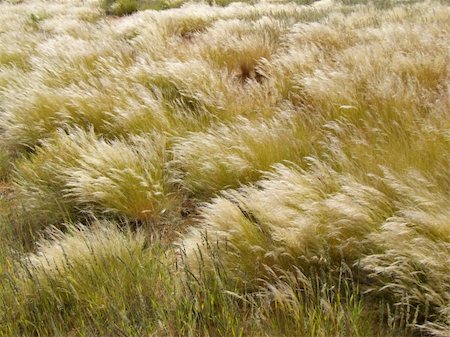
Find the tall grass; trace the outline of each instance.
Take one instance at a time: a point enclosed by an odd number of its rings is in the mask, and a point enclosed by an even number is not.
[[[293,336],[447,336],[450,329],[449,228],[450,182],[449,5],[442,1],[316,1],[241,3],[193,3],[146,1],[105,2],[103,12],[98,1],[33,1],[0,3],[0,336]],[[160,11],[134,9],[178,7]]]
[[[107,141],[96,136],[92,130],[87,132],[80,129],[70,134],[62,132],[42,145],[40,149],[29,158],[23,158],[16,165],[13,181],[17,197],[17,202],[23,205],[25,211],[35,214],[43,225],[76,219],[78,213],[94,215],[108,214],[126,217],[133,220],[156,219],[162,218],[179,207],[181,200],[172,188],[165,168],[166,158],[164,137],[160,134],[140,136],[136,136],[129,140],[118,140]]]
[[[332,169],[315,161],[307,171],[278,166],[275,173],[270,174],[255,186],[244,187],[237,191],[225,192],[211,203],[206,205],[201,212],[203,229],[194,229],[184,242],[190,255],[196,256],[196,247],[206,236],[210,242],[219,242],[231,251],[223,258],[228,266],[239,266],[235,269],[236,279],[249,281],[264,274],[270,280],[273,275],[265,273],[267,267],[288,270],[299,268],[305,273],[319,269],[336,270],[343,262],[348,265],[365,291],[370,291],[410,310],[416,311],[417,324],[427,330],[429,320],[448,331],[448,265],[449,241],[447,221],[448,217],[448,195],[426,178],[417,173],[412,173],[403,178],[399,178],[385,171],[385,177],[376,177],[371,185],[359,183],[353,176],[340,174]],[[416,190],[415,181],[420,181],[426,186]]]
[[[220,262],[220,254],[214,253],[217,258],[213,270],[204,269],[199,261],[200,274],[195,275],[189,270],[176,265],[173,253],[153,241],[148,241],[142,232],[132,233],[128,229],[118,230],[114,224],[96,222],[88,228],[83,226],[68,226],[64,233],[57,229],[52,230],[50,238],[39,242],[37,252],[26,256],[7,272],[8,277],[1,281],[0,335],[50,335],[54,334],[92,336],[120,335],[141,336],[146,334],[172,336],[218,336],[241,335],[263,336],[268,335],[283,336],[290,331],[297,331],[306,336],[359,336],[363,327],[365,336],[387,336],[377,329],[376,316],[361,302],[360,295],[349,288],[351,280],[348,275],[342,274],[341,283],[335,288],[320,278],[315,279],[315,283],[311,282],[300,273],[285,274],[273,284],[262,284],[253,295],[243,293],[227,275],[227,270]]]
[[[185,137],[177,138],[173,147],[174,157],[173,165],[178,166],[180,183],[196,197],[209,197],[214,193],[222,189],[234,187],[257,180],[264,171],[270,170],[272,165],[284,161],[291,161],[300,163],[305,157],[314,153],[314,143],[318,140],[317,133],[308,116],[300,111],[291,111],[272,119],[251,121],[243,118],[233,125],[222,125],[203,132],[192,133]]]

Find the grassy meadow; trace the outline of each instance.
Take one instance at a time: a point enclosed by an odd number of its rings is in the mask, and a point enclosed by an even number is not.
[[[450,5],[449,1],[377,0],[266,1],[236,2],[229,0],[185,2],[181,0],[0,0],[0,337],[183,337],[450,337]]]

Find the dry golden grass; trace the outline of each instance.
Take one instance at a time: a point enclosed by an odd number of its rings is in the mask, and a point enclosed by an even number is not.
[[[0,192],[0,233],[10,233],[0,252],[0,271],[16,279],[9,267],[24,257],[20,251],[35,248],[36,239],[55,226],[63,230],[42,246],[33,259],[42,262],[42,256],[63,246],[69,247],[64,269],[85,259],[76,247],[85,239],[119,250],[117,260],[126,254],[119,248],[138,241],[136,268],[141,272],[138,284],[146,285],[145,272],[154,276],[154,265],[139,269],[144,260],[160,253],[146,251],[150,233],[124,234],[110,225],[151,228],[152,235],[162,228],[189,229],[176,243],[186,247],[186,266],[192,266],[200,256],[201,265],[182,277],[165,270],[163,288],[175,277],[182,309],[167,301],[168,311],[201,317],[189,316],[190,329],[165,311],[159,327],[144,319],[147,328],[159,334],[161,329],[184,335],[260,335],[272,324],[275,336],[301,331],[306,335],[377,335],[360,321],[362,312],[376,312],[381,325],[390,327],[392,334],[419,333],[446,337],[450,328],[450,112],[450,25],[450,7],[446,1],[319,1],[309,6],[287,2],[233,3],[223,7],[191,2],[166,11],[141,11],[125,17],[107,17],[96,1],[32,1],[0,3],[0,181],[9,188]],[[0,336],[20,332],[19,325],[26,321],[44,335],[50,331],[36,320],[52,307],[45,323],[58,322],[57,331],[63,331],[64,322],[86,322],[87,318],[58,317],[50,288],[42,298],[33,284],[32,295],[46,303],[18,301],[17,315],[26,315],[18,326],[0,309],[0,315],[9,321],[0,327]],[[303,303],[299,288],[313,284],[317,276],[326,292],[310,291],[335,307],[325,319],[323,306],[312,300]],[[127,284],[126,296],[141,294],[150,302],[158,299],[135,289],[120,264],[115,260],[98,274],[98,282],[106,282],[105,276],[118,268]],[[97,217],[109,229],[71,230],[64,234],[63,223],[88,223]],[[334,299],[333,284],[341,284],[343,267],[350,274],[344,300]],[[196,279],[192,299],[212,301],[209,309],[189,307],[189,292],[193,285],[185,277]],[[254,330],[240,321],[242,308],[251,302],[248,316],[263,323]],[[232,282],[231,291],[240,302],[228,301],[217,282]],[[180,3],[154,2],[142,4],[154,8],[177,7]],[[142,333],[143,326],[132,320],[128,326],[130,335]],[[72,295],[68,297],[82,313],[89,307]],[[126,3],[114,5],[120,14],[134,12]],[[294,313],[298,308],[312,325],[302,325]],[[216,301],[223,305],[217,320],[207,318],[213,315]],[[0,290],[0,298],[9,303],[11,291]],[[124,311],[142,319],[134,304]],[[106,310],[112,322],[120,309]],[[363,293],[361,303],[351,293]],[[341,301],[352,303],[342,312]],[[286,320],[276,315],[278,305]],[[143,305],[143,313],[156,308]],[[75,278],[77,267],[67,273]],[[63,282],[66,291],[74,284]],[[116,296],[112,302],[124,305]],[[123,244],[114,245],[117,236]]]

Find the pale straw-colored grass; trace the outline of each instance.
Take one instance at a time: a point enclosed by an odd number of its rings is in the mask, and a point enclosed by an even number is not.
[[[449,294],[450,114],[449,26],[450,8],[446,1],[321,1],[309,6],[286,2],[235,3],[222,7],[193,2],[167,11],[142,11],[126,17],[107,17],[96,1],[32,1],[0,3],[0,177],[7,193],[2,193],[1,208],[8,216],[0,217],[0,230],[17,235],[0,253],[7,269],[18,259],[13,252],[33,247],[36,237],[65,222],[88,222],[91,217],[130,221],[135,228],[150,223],[152,228],[188,228],[189,233],[178,241],[187,248],[187,267],[199,256],[203,266],[188,272],[198,286],[179,287],[199,300],[192,309],[188,296],[181,296],[182,315],[196,313],[187,331],[178,316],[168,330],[194,335],[222,326],[221,334],[243,335],[253,327],[238,328],[242,305],[226,300],[216,281],[232,280],[242,292],[235,298],[248,300],[245,289],[262,293],[256,321],[279,304],[287,318],[294,315],[288,304],[299,300],[297,275],[308,278],[305,287],[323,272],[330,278],[319,282],[333,288],[334,281],[340,283],[342,267],[352,275],[346,295],[363,292],[364,301],[394,333],[399,326],[440,336],[448,336],[450,304]],[[57,250],[57,241],[71,246],[72,237],[85,238],[126,245],[134,243],[116,229],[106,234],[98,229],[57,234],[51,244],[41,244],[41,250]],[[57,315],[56,302],[41,306],[32,302],[31,325],[48,333],[38,322],[45,309],[52,308],[48,323]],[[216,300],[225,305],[218,321],[211,318]],[[84,259],[75,246],[68,249],[71,263]],[[361,317],[334,308],[330,317]],[[329,334],[345,335],[339,322]],[[205,314],[200,294],[205,294],[209,306]],[[222,276],[205,277],[209,267]],[[211,252],[213,246],[220,250],[220,259]],[[144,254],[133,267],[140,270]],[[350,310],[359,310],[359,302],[354,302]],[[110,310],[111,321],[120,310]],[[81,302],[69,296],[69,305]],[[55,331],[64,331],[62,319]],[[316,316],[320,311],[302,311]],[[19,215],[13,222],[9,214]]]

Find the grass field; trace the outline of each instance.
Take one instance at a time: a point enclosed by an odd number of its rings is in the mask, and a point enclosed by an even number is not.
[[[448,1],[355,0],[219,2],[185,2],[174,0],[13,0],[0,2],[0,337],[84,336],[89,337],[149,336],[364,337],[450,337],[450,5]]]

